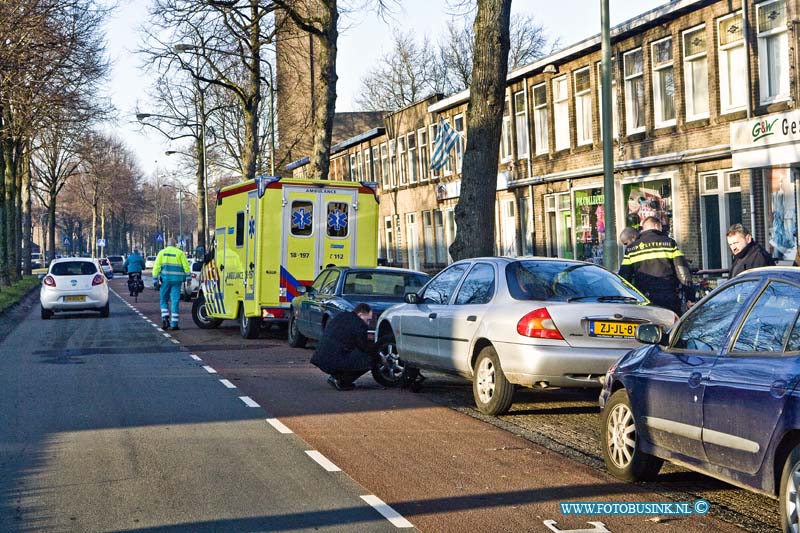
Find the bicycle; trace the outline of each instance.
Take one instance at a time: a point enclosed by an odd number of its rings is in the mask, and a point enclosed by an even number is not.
[[[144,284],[140,272],[132,272],[128,274],[128,288],[131,296],[134,297],[134,301],[138,303],[138,294],[144,290]]]

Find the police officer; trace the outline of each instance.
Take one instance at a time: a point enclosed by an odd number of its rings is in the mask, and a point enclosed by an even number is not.
[[[171,236],[168,240],[168,245],[159,252],[156,258],[152,273],[154,280],[161,275],[162,281],[160,288],[160,305],[162,321],[162,329],[179,330],[179,307],[181,287],[184,280],[190,273],[190,267],[184,252],[177,247],[175,238]],[[171,310],[169,305],[171,299]]]
[[[648,297],[654,304],[671,310],[678,315],[682,314],[680,293],[683,292],[689,306],[693,303],[694,293],[690,271],[684,255],[678,248],[676,242],[663,232],[660,220],[655,217],[649,217],[644,220],[639,238],[626,247],[619,274],[631,283]]]

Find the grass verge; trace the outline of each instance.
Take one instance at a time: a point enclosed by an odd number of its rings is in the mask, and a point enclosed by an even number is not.
[[[26,275],[21,279],[13,283],[8,287],[0,287],[0,312],[2,312],[20,301],[36,287],[41,284],[41,280],[35,275]]]

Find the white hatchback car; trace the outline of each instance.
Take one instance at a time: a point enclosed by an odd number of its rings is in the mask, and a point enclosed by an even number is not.
[[[108,283],[97,259],[85,258],[63,258],[52,261],[47,274],[43,278],[40,292],[41,314],[41,319],[48,319],[57,311],[70,311],[93,310],[99,311],[102,317],[109,317],[109,294]]]
[[[154,267],[156,256],[146,256],[145,267],[145,269],[150,270]]]

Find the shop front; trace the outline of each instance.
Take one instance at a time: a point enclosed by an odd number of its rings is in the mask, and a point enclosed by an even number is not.
[[[797,176],[800,169],[800,111],[791,111],[731,123],[731,146],[733,166],[735,170],[749,169],[751,177],[751,192],[754,202],[752,226],[764,228],[762,244],[779,264],[792,264],[797,252],[797,226],[799,206]]]

